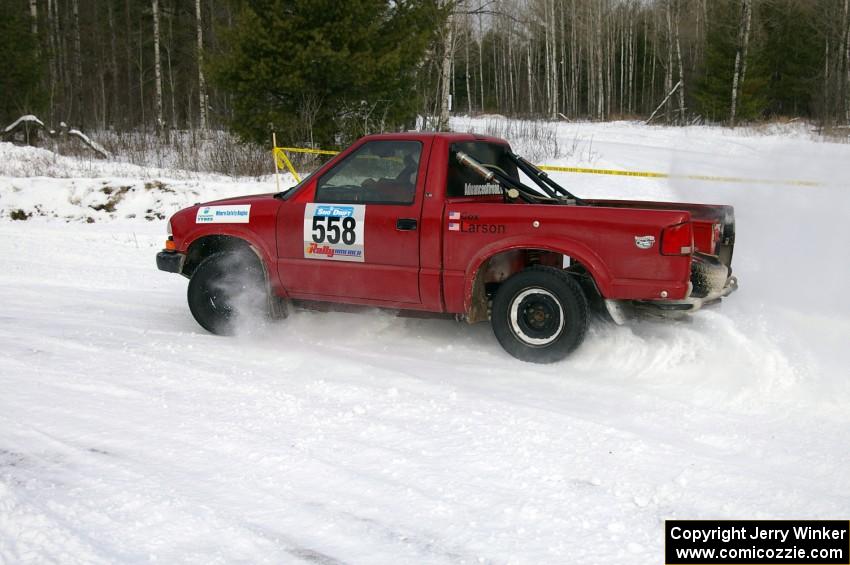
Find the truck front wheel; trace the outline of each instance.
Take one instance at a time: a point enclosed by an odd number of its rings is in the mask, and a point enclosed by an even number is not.
[[[553,267],[535,266],[515,274],[500,286],[494,297],[491,322],[496,337],[506,351],[520,360],[538,363],[551,363],[561,360],[578,347],[583,340],[588,326],[588,306],[586,298],[578,283],[564,271]]]
[[[212,254],[201,262],[192,274],[187,291],[189,307],[196,321],[207,330],[217,335],[232,335],[238,326],[245,325],[249,327],[269,317],[269,303],[262,266],[254,255],[247,251],[226,251]]]

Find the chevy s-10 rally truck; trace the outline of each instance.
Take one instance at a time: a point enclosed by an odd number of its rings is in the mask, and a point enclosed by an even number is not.
[[[730,206],[578,198],[519,155],[503,139],[463,133],[401,133],[364,136],[291,189],[278,193],[233,198],[186,207],[169,218],[166,248],[157,255],[157,268],[188,277],[188,305],[199,325],[216,334],[231,334],[240,319],[255,314],[284,318],[289,304],[328,302],[454,315],[470,323],[490,321],[496,338],[507,352],[522,360],[544,363],[562,359],[581,343],[587,330],[590,305],[619,323],[636,314],[666,317],[682,316],[723,298],[738,287],[730,269],[735,236],[734,213]]]

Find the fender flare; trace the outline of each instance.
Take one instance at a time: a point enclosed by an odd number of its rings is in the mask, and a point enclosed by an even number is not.
[[[214,232],[202,230],[192,234],[184,239],[181,251],[188,255],[190,249],[202,239],[210,237],[222,237],[240,241],[257,256],[266,277],[267,283],[274,288],[274,279],[271,275],[270,269],[274,263],[270,252],[260,242],[260,238],[253,233],[222,226]]]
[[[609,294],[612,282],[612,278],[609,271],[601,257],[585,244],[568,238],[557,237],[549,238],[543,243],[538,239],[530,239],[526,236],[519,236],[511,238],[506,238],[483,247],[471,260],[466,270],[464,286],[464,310],[468,312],[471,307],[475,281],[482,266],[487,260],[500,253],[513,250],[530,249],[548,251],[569,256],[576,259],[586,268],[596,284],[603,297]]]

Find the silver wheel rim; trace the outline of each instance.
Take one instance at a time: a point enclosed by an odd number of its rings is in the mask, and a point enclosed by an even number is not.
[[[532,287],[521,291],[512,299],[509,312],[509,322],[512,332],[523,342],[537,347],[549,345],[558,339],[563,330],[565,322],[563,308],[560,301],[552,292],[540,287]],[[553,303],[557,308],[557,326],[551,334],[544,337],[533,337],[523,326],[529,327],[529,313],[527,308],[520,312],[520,308],[527,299],[532,299],[539,298],[545,304]],[[537,318],[541,313],[535,312],[530,314]]]

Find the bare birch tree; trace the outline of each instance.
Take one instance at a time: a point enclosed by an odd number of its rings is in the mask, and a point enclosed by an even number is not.
[[[73,88],[76,93],[76,98],[77,102],[76,113],[80,125],[83,125],[85,120],[83,104],[83,82],[82,59],[80,31],[79,16],[79,0],[72,0],[73,26],[74,62],[74,75],[75,79]]]
[[[29,0],[29,4],[31,20],[31,31],[34,36],[38,37],[38,15],[37,0]]]
[[[850,126],[850,1],[844,0],[844,24],[843,28],[844,36],[844,121]]]
[[[161,69],[160,44],[160,23],[159,0],[151,0],[151,4],[153,20],[154,58],[155,90],[155,116],[156,122],[155,126],[158,134],[162,134],[164,126],[163,111],[163,99]]]
[[[472,115],[472,95],[470,87],[469,47],[471,32],[471,27],[469,15],[469,11],[467,10],[465,15],[464,22],[465,34],[464,38],[465,58],[465,80],[468,114]]]
[[[682,126],[686,123],[685,109],[685,85],[683,64],[679,32],[680,22],[680,0],[674,0],[675,4],[674,17],[674,34],[677,58],[679,81],[680,85],[678,91],[679,107],[680,115],[679,119]]]
[[[550,115],[552,119],[556,119],[558,112],[559,88],[558,82],[559,80],[558,66],[557,35],[557,27],[555,17],[555,0],[548,0],[547,5],[548,14],[547,16],[548,24],[551,31],[551,51],[550,64],[551,86],[552,84],[551,96]]]
[[[196,46],[198,73],[199,118],[199,130],[204,131],[207,127],[207,91],[204,70],[203,24],[201,5],[202,0],[195,0],[196,30]]]
[[[741,91],[746,72],[746,63],[751,21],[751,0],[742,0],[742,4],[741,17],[739,25],[738,42],[736,52],[734,72],[733,78],[730,123],[733,127],[736,125],[737,110]]]
[[[451,73],[454,45],[453,46],[454,34],[454,14],[453,11],[448,16],[444,32],[440,77],[440,114],[437,128],[440,132],[448,129],[450,106],[450,95]]]
[[[672,0],[666,0],[665,5],[665,11],[667,31],[667,54],[664,86],[665,92],[672,92],[673,82],[672,84],[673,66],[673,48],[674,42],[673,35],[672,12]],[[668,104],[665,109],[666,122],[671,122],[672,116],[672,104],[670,104],[668,99]]]

